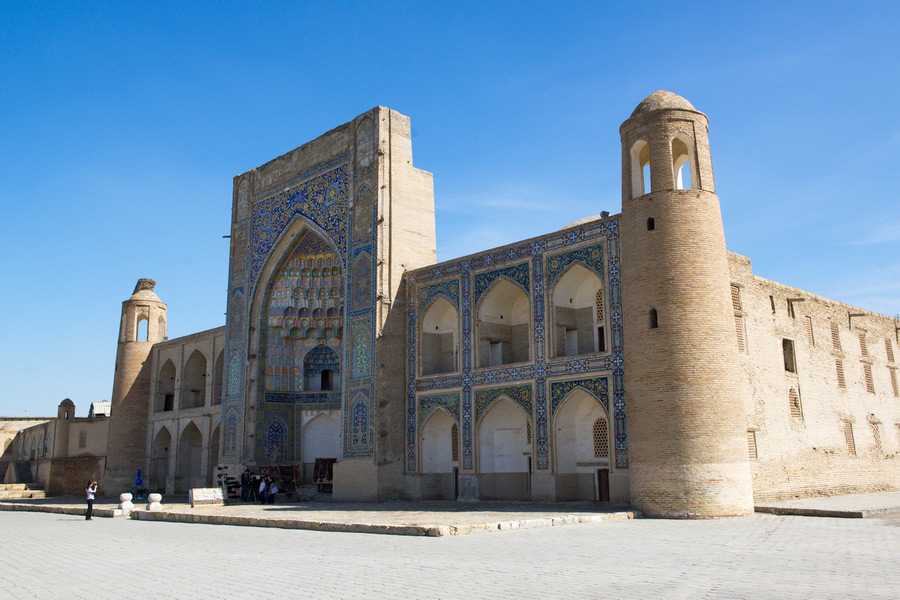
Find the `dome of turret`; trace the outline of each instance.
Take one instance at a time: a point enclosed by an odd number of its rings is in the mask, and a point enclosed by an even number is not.
[[[646,98],[636,107],[631,116],[635,116],[657,110],[666,109],[678,109],[696,111],[691,103],[679,95],[666,91],[658,91],[651,94]]]
[[[59,405],[61,407],[73,407],[75,406],[74,402],[71,399],[67,398],[63,400],[62,400]]]
[[[160,299],[153,290],[156,283],[153,279],[145,278],[140,278],[137,283],[133,294],[130,299],[135,300],[150,300],[159,302]]]

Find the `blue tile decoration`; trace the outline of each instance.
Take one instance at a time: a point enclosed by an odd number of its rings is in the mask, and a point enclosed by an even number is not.
[[[358,311],[370,307],[373,300],[373,280],[372,257],[366,252],[361,252],[353,262],[352,275],[350,286],[351,311]]]
[[[355,379],[369,377],[371,373],[371,353],[372,337],[369,325],[369,319],[366,317],[354,319],[351,323],[352,330],[351,339],[352,360],[351,365],[351,378]]]
[[[592,271],[602,279],[604,279],[604,274],[603,247],[599,244],[579,248],[568,252],[551,255],[546,259],[547,269],[547,283],[548,289],[551,289],[561,274],[572,264],[577,262]]]
[[[459,392],[450,392],[448,393],[419,396],[418,419],[419,428],[434,411],[440,407],[448,411],[459,424],[460,417],[460,396]],[[415,428],[407,433],[417,434]]]
[[[415,472],[417,463],[417,440],[420,411],[416,398],[424,392],[433,395],[445,390],[460,393],[461,472],[474,473],[473,432],[478,409],[472,405],[482,385],[508,387],[526,386],[533,390],[532,407],[535,441],[536,469],[549,470],[549,421],[558,404],[554,404],[552,378],[582,376],[579,381],[602,379],[607,381],[607,402],[613,402],[608,410],[615,421],[615,467],[628,468],[625,411],[618,219],[593,222],[564,232],[550,234],[541,238],[416,270],[408,273],[407,304],[407,472]],[[595,272],[607,283],[610,336],[610,351],[606,354],[593,354],[585,356],[549,358],[546,340],[546,307],[553,282],[575,261]],[[519,284],[528,292],[532,302],[534,358],[530,363],[475,369],[473,365],[474,309],[478,300],[499,277],[505,277]],[[417,324],[422,312],[439,292],[457,288],[459,292],[458,308],[461,314],[461,374],[418,377],[416,367]]]
[[[242,386],[242,379],[243,365],[240,351],[234,348],[230,348],[229,353],[227,372],[227,383],[226,388],[228,396],[233,396],[240,393]]]
[[[283,415],[269,415],[265,429],[263,456],[263,462],[270,464],[284,462],[290,459],[288,455],[288,427]]]
[[[459,309],[459,282],[456,278],[439,283],[424,286],[419,289],[419,296],[417,309],[419,313],[424,315],[424,313],[435,298],[439,296],[448,300],[458,311]]]
[[[512,266],[476,273],[474,280],[474,299],[476,305],[486,291],[499,278],[504,277],[512,281],[517,283],[528,293],[530,289],[530,272],[528,263],[523,263]]]
[[[235,406],[224,406],[225,415],[224,420],[225,425],[223,439],[225,452],[231,455],[236,455],[238,448],[238,412]]]
[[[475,389],[475,402],[476,424],[479,423],[495,402],[502,397],[508,398],[520,407],[527,415],[529,423],[533,421],[533,392],[531,383],[524,385],[509,386],[497,388]]]
[[[318,226],[328,239],[334,243],[340,256],[346,256],[347,246],[346,234],[347,190],[349,182],[348,164],[342,164],[327,171],[311,174],[309,178],[286,190],[264,198],[253,204],[250,218],[251,236],[249,286],[253,289],[260,272],[277,240],[290,222],[298,215]]]
[[[368,400],[363,392],[358,392],[354,397],[351,406],[350,448],[365,451],[369,445],[369,439],[371,435],[370,429]]]
[[[551,399],[551,418],[555,417],[556,412],[563,400],[575,389],[582,389],[597,399],[604,407],[609,412],[609,406],[608,377],[596,377],[592,378],[560,381],[555,381],[550,384],[551,391],[550,395]]]

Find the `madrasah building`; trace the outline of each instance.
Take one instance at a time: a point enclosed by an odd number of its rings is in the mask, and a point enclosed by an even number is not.
[[[897,320],[758,277],[746,257],[727,252],[704,115],[675,93],[657,92],[644,99],[620,128],[622,155],[622,213],[580,219],[562,230],[437,264],[432,174],[413,167],[409,117],[380,106],[274,160],[234,178],[226,326],[174,339],[166,338],[167,307],[144,278],[123,304],[110,415],[100,426],[92,419],[73,419],[75,406],[61,405],[58,418],[21,430],[5,450],[7,480],[29,470],[51,490],[62,491],[88,473],[100,477],[107,494],[125,490],[140,466],[150,487],[170,494],[215,485],[217,471],[289,473],[297,485],[327,481],[334,500],[375,501],[391,499],[621,501],[656,517],[749,516],[755,500],[900,488],[900,412]]]

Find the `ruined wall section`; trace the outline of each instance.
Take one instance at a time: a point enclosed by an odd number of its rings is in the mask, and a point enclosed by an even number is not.
[[[749,258],[729,252],[735,326],[747,396],[747,431],[755,500],[900,489],[900,399],[897,388],[898,320],[822,297],[753,275]]]

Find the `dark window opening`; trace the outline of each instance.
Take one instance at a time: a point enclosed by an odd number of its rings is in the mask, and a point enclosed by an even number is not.
[[[649,325],[652,330],[658,328],[658,314],[657,309],[654,308],[649,311]]]
[[[784,368],[786,372],[797,373],[797,368],[794,350],[794,344],[792,340],[787,339],[783,339],[782,344],[783,348]]]
[[[163,411],[172,411],[174,408],[174,394],[165,394],[164,396]]]
[[[329,391],[333,390],[333,371],[329,369],[324,369],[321,374],[321,390],[325,391]]]
[[[655,228],[655,221],[653,217],[647,219],[647,229],[648,231],[656,229]]]

